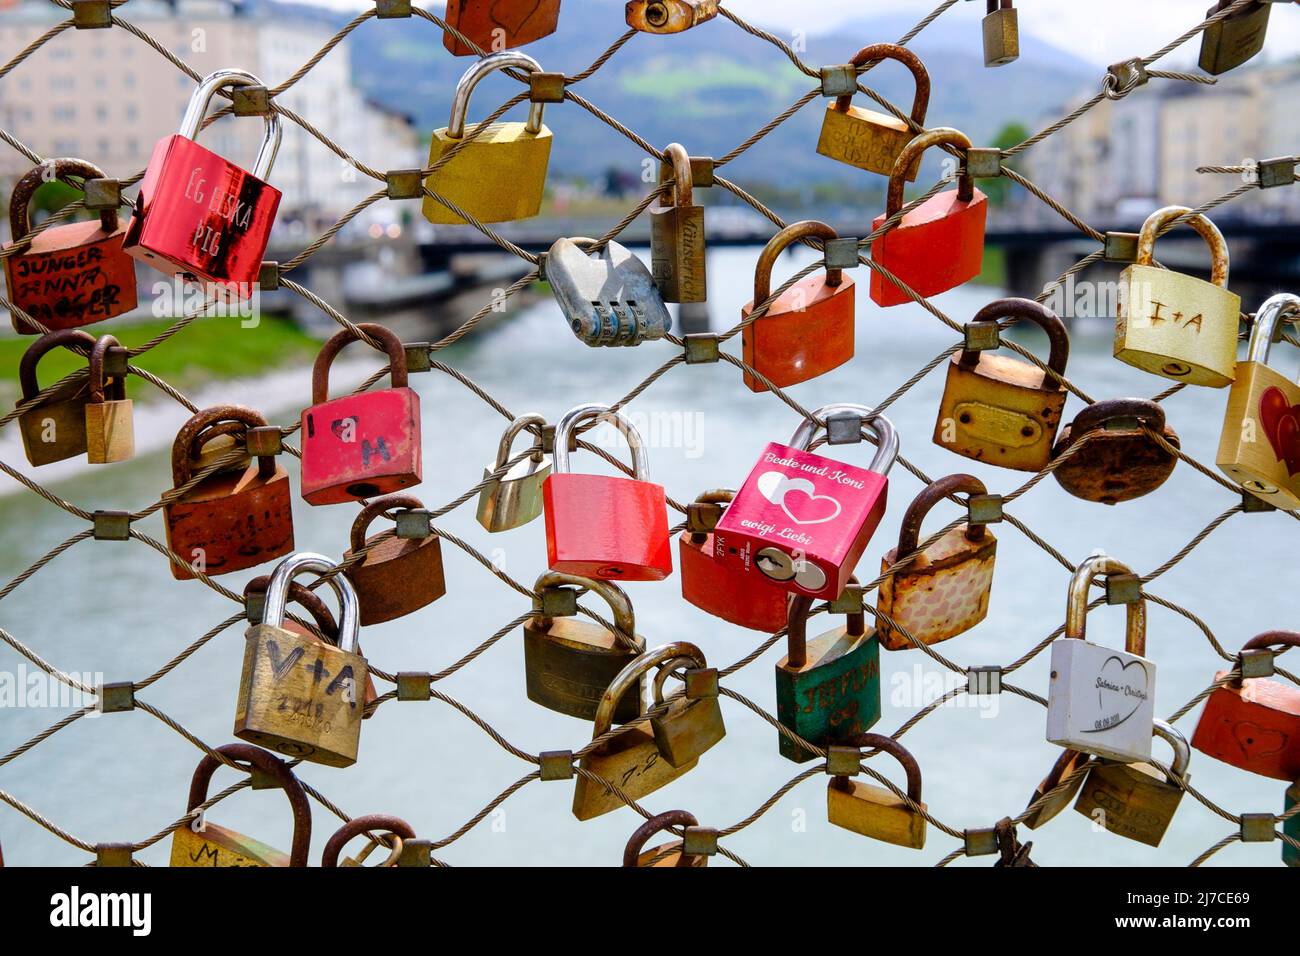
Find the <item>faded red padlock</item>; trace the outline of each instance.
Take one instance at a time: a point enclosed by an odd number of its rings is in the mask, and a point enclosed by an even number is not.
[[[117,208],[102,211],[98,220],[50,226],[34,236],[26,249],[3,259],[9,301],[52,331],[78,327],[112,318],[137,308],[137,294],[134,261],[122,250],[125,227],[120,224]],[[32,169],[18,181],[12,194],[9,212],[12,241],[5,248],[18,244],[30,232],[29,203],[41,185],[72,174],[89,180],[106,178],[101,168],[81,159],[52,159]],[[41,330],[12,314],[13,329],[22,334],[40,334]]]
[[[854,353],[855,283],[838,268],[827,268],[825,272],[805,277],[783,293],[762,316],[742,328],[743,361],[778,387],[790,386],[817,377],[849,361]],[[742,309],[742,321],[771,295],[773,265],[780,254],[793,243],[808,237],[836,241],[838,235],[828,224],[805,220],[783,228],[767,244],[756,263],[754,299]],[[767,386],[746,370],[743,382],[753,392],[767,391]]]
[[[958,189],[941,192],[910,210],[892,229],[873,241],[871,258],[922,297],[934,296],[954,288],[978,276],[982,269],[988,201],[968,173],[959,178]],[[955,129],[938,127],[916,137],[900,152],[889,181],[886,212],[873,221],[873,232],[904,207],[904,175],[919,155],[932,146],[947,144],[966,150],[971,148],[969,137]],[[874,303],[886,307],[913,301],[907,293],[873,268],[869,292]]]
[[[542,486],[549,569],[585,577],[610,580],[643,581],[662,580],[673,572],[664,487],[648,481],[648,458],[641,436],[626,417],[603,404],[583,404],[568,410],[556,425],[552,472]],[[622,431],[632,452],[634,479],[614,476],[575,474],[569,472],[570,442],[576,439],[575,429],[584,422],[608,421]]]
[[[899,439],[890,421],[863,405],[835,404],[818,409],[815,416],[826,423],[829,444],[860,443],[864,427],[876,436],[878,448],[868,470],[808,452],[818,426],[808,419],[799,426],[789,444],[769,443],[714,531],[716,555],[751,572],[755,570],[795,594],[834,599],[842,592],[886,509],[888,472],[898,455]]]
[[[125,237],[125,251],[166,274],[196,279],[212,286],[211,291],[223,298],[246,298],[257,278],[282,195],[265,181],[279,148],[281,133],[277,113],[265,115],[265,134],[251,173],[195,142],[210,100],[218,90],[240,86],[262,86],[260,79],[242,70],[219,70],[204,78],[193,93],[178,132],[161,140],[155,146],[142,181],[134,213]]]
[[[432,533],[420,539],[406,539],[394,535],[379,541],[377,536],[367,539],[366,532],[375,518],[393,509],[423,509],[422,501],[410,495],[397,494],[375,499],[363,508],[352,525],[350,539],[351,548],[344,555],[345,561],[364,547],[370,548],[360,563],[349,567],[345,573],[352,581],[360,607],[360,622],[364,626],[386,622],[411,613],[435,601],[446,593],[446,587],[439,538]]]
[[[554,33],[558,25],[560,0],[448,0],[445,15],[446,23],[489,54],[525,45]],[[444,47],[455,56],[479,55],[472,47],[448,31],[444,31]]]
[[[338,352],[359,337],[345,328],[324,343],[313,367],[312,406],[302,411],[302,450],[301,481],[303,498],[313,505],[338,503],[390,493],[421,483],[420,405],[416,392],[408,387],[405,349],[397,334],[376,323],[363,323],[356,326],[381,344],[389,359],[391,387],[328,400],[329,369]]]
[[[1207,699],[1192,740],[1192,746],[1210,756],[1259,775],[1287,781],[1300,780],[1300,689],[1289,683],[1264,679],[1273,673],[1274,647],[1300,647],[1300,633],[1289,631],[1270,631],[1254,637],[1244,645],[1238,658],[1242,679],[1214,689]],[[1225,677],[1227,672],[1218,672],[1216,681]]]

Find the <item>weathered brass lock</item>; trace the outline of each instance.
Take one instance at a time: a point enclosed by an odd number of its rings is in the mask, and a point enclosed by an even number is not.
[[[410,824],[398,817],[386,814],[370,814],[350,819],[330,837],[322,852],[321,867],[332,868],[339,866],[339,856],[348,842],[360,835],[373,833],[386,834],[378,839],[371,835],[372,842],[355,858],[346,858],[341,865],[345,867],[361,867],[376,846],[383,845],[390,850],[389,856],[379,866],[383,868],[396,866],[402,855],[404,841],[415,839],[416,835]]]
[[[1081,772],[1093,758],[1088,754],[1072,749],[1064,749],[1045,778],[1039,783],[1026,806],[1031,806],[1046,797],[1046,801],[1028,814],[1023,822],[1032,830],[1044,825],[1068,807],[1082,786],[1086,773]],[[1065,788],[1061,792],[1051,793],[1068,780]]]
[[[625,9],[625,18],[629,27],[643,32],[655,34],[672,34],[682,32],[714,18],[718,11],[718,0],[628,0]]]
[[[1173,777],[1168,777],[1146,762],[1130,764],[1101,761],[1093,763],[1074,808],[1112,833],[1154,847],[1159,845],[1181,801],[1184,791],[1174,778],[1187,782],[1190,749],[1184,735],[1165,721],[1154,720],[1154,733],[1168,742],[1173,750],[1174,760],[1170,767]]]
[[[1081,410],[1072,423],[1064,426],[1052,451],[1052,459],[1061,458],[1084,434],[1090,437],[1078,450],[1057,465],[1052,473],[1064,490],[1078,498],[1110,504],[1139,498],[1156,490],[1170,477],[1178,461],[1177,455],[1167,450],[1146,433],[1145,427],[1159,434],[1175,449],[1181,448],[1179,436],[1166,422],[1164,410],[1158,403],[1135,398],[1098,401]]]
[[[924,126],[930,98],[931,84],[928,71],[914,52],[896,44],[878,43],[862,48],[849,62],[855,68],[884,59],[897,60],[911,72],[916,83],[910,118],[918,130],[892,115],[854,106],[852,93],[843,94],[827,106],[817,148],[817,153],[846,164],[885,176],[892,174],[898,156]],[[902,180],[910,182],[916,180],[921,160],[919,153],[902,174]]]
[[[540,595],[535,605],[536,613],[524,625],[524,659],[528,699],[551,710],[583,719],[593,719],[611,681],[645,651],[645,639],[636,634],[632,605],[623,590],[611,582],[584,578],[560,572],[546,572],[538,578],[534,588]],[[570,616],[560,616],[548,613],[551,605],[575,594],[562,586],[567,585],[587,589],[609,603],[617,633],[571,615],[576,612],[576,599],[571,605]],[[618,723],[634,720],[641,711],[640,691],[617,700],[612,717]]]
[[[82,381],[62,388],[43,398],[39,404],[19,415],[18,424],[28,461],[35,467],[74,457],[87,452],[85,408],[90,396],[88,381]],[[55,347],[76,345],[91,351],[95,345],[94,336],[76,329],[66,329],[47,334],[36,340],[24,353],[19,364],[19,379],[23,401],[36,397],[41,390],[37,378],[37,365],[41,358]]]
[[[545,276],[575,336],[589,346],[635,346],[642,342],[661,339],[671,329],[671,318],[650,271],[640,259],[623,246],[611,240],[594,257],[577,243],[595,244],[593,239],[578,237],[557,239],[547,254]]]
[[[920,768],[912,754],[892,737],[873,733],[860,733],[833,747],[827,761],[827,772],[833,775],[827,786],[828,821],[856,833],[899,846],[917,849],[924,848],[926,833],[925,805],[922,801],[922,782]],[[861,782],[841,773],[849,769],[856,776],[861,749],[879,750],[895,757],[905,770],[907,797],[921,808],[915,810],[890,790]]]
[[[1253,58],[1263,49],[1272,2],[1262,0],[1212,24],[1203,31],[1199,62],[1200,69],[1211,75],[1219,75],[1229,71]],[[1206,11],[1207,18],[1231,6],[1236,0],[1219,0],[1215,5]]]
[[[627,843],[623,858],[623,868],[706,867],[708,857],[702,854],[692,855],[685,853],[685,840],[678,840],[644,851],[645,843],[654,835],[674,826],[689,828],[698,827],[698,819],[691,813],[681,810],[672,810],[653,816],[639,826]]]
[[[660,170],[660,184],[672,183],[673,197],[671,204],[664,202],[662,195],[650,212],[651,231],[652,273],[664,301],[680,303],[704,302],[707,298],[705,219],[704,206],[693,205],[693,182],[689,155],[683,146],[674,142],[665,148],[666,159]]]
[[[344,572],[353,584],[359,604],[361,626],[367,626],[386,622],[411,613],[435,601],[447,593],[439,537],[432,533],[420,539],[405,539],[395,535],[379,540],[377,535],[367,539],[366,532],[374,519],[393,509],[423,509],[422,501],[410,495],[394,494],[373,500],[360,511],[351,528],[350,549],[343,554],[345,561],[364,548],[369,549],[360,563],[349,566]]]
[[[89,400],[84,409],[85,430],[88,462],[94,464],[112,463],[131,459],[134,454],[133,403],[126,396],[126,374],[109,377],[104,370],[109,349],[121,349],[120,343],[114,336],[104,335],[97,340],[89,359]]]
[[[493,480],[480,491],[476,520],[489,532],[499,532],[513,529],[529,523],[542,514],[543,506],[542,486],[551,472],[552,458],[543,452],[539,440],[530,455],[513,465],[502,477]],[[484,480],[511,460],[512,445],[518,435],[529,426],[546,427],[545,418],[538,413],[528,413],[515,418],[507,428],[500,442],[496,459],[484,468]]]
[[[1121,273],[1114,354],[1119,360],[1152,373],[1184,383],[1219,388],[1232,384],[1235,374],[1241,298],[1228,290],[1229,256],[1227,244],[1219,230],[1208,218],[1182,206],[1169,206],[1152,213],[1142,226],[1135,263]],[[1156,237],[1164,226],[1183,215],[1190,215],[1187,223],[1209,244],[1213,260],[1210,282],[1153,265]]]
[[[1018,13],[1013,6],[1013,0],[987,0],[987,14],[982,22],[984,57],[986,67],[995,67],[1008,64],[1019,58],[1019,47]]]
[[[663,693],[665,680],[679,664],[686,666],[684,696],[671,700],[666,713],[651,718],[651,726],[659,751],[674,768],[692,763],[724,737],[726,732],[719,701],[717,669],[707,667],[703,655],[693,656],[688,655],[661,666],[654,682],[653,708],[664,703]]]

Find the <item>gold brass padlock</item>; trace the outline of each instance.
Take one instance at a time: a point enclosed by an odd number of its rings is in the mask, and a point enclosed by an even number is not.
[[[484,487],[480,493],[477,511],[477,521],[489,532],[499,532],[514,529],[530,522],[542,514],[543,508],[542,487],[551,470],[551,456],[544,454],[540,445],[535,445],[531,454],[511,467],[504,475]],[[528,413],[515,418],[507,428],[501,440],[496,460],[484,468],[484,480],[511,459],[512,444],[518,435],[531,424],[542,427],[546,424],[544,417],[536,413]]]
[[[373,832],[387,835],[377,839],[371,834],[370,841],[357,857],[346,857],[341,865],[345,867],[361,867],[377,846],[384,846],[390,852],[379,868],[395,867],[403,854],[404,841],[415,839],[415,832],[407,822],[398,817],[386,814],[371,814],[352,818],[330,837],[322,852],[321,867],[330,868],[339,866],[339,857],[346,844],[359,835]]]
[[[1193,211],[1185,206],[1168,206],[1151,214],[1142,226],[1135,263],[1121,273],[1114,355],[1120,360],[1148,372],[1188,384],[1219,388],[1229,386],[1235,377],[1241,298],[1228,290],[1229,256],[1227,244],[1218,228],[1202,214],[1191,215],[1186,223],[1205,239],[1214,260],[1210,282],[1152,265],[1157,234],[1170,222]]]
[[[987,14],[982,22],[984,57],[986,67],[996,67],[1008,64],[1019,58],[1018,12],[1013,8],[1013,0],[987,0]]]
[[[89,364],[89,399],[84,409],[87,462],[94,464],[112,463],[131,459],[134,455],[133,404],[126,396],[126,375],[107,377],[104,367],[109,349],[122,347],[114,336],[104,335],[98,339],[91,353]]]
[[[722,739],[726,732],[719,701],[717,669],[706,667],[706,662],[701,652],[698,657],[689,655],[668,662],[660,668],[654,683],[653,708],[663,704],[664,681],[679,664],[686,665],[684,696],[672,700],[666,713],[651,718],[651,727],[658,747],[664,758],[675,767],[693,762]]]
[[[1046,802],[1030,811],[1023,821],[1031,830],[1041,827],[1067,808],[1081,787],[1086,776],[1082,771],[1092,759],[1091,755],[1072,749],[1064,749],[1047,775],[1039,784],[1031,797],[1027,806],[1031,806],[1046,797]],[[1057,793],[1051,792],[1068,780],[1065,788]]]
[[[86,452],[85,407],[89,398],[88,382],[84,381],[64,387],[42,399],[40,404],[20,414],[18,422],[27,458],[34,467],[74,457]],[[19,364],[19,379],[23,401],[36,397],[40,391],[37,375],[37,363],[51,350],[61,346],[79,346],[91,351],[95,345],[94,336],[77,329],[65,329],[43,335],[24,352]]]
[[[1261,0],[1210,25],[1203,31],[1199,65],[1204,72],[1214,76],[1225,73],[1255,57],[1263,49],[1272,2]],[[1236,0],[1220,0],[1205,13],[1207,18],[1231,6]]]
[[[1190,757],[1190,748],[1183,734],[1164,721],[1155,720],[1154,734],[1166,740],[1173,749],[1174,759],[1170,767],[1173,777],[1167,777],[1148,763],[1125,764],[1102,760],[1092,765],[1074,808],[1112,833],[1154,847],[1159,845],[1181,801],[1184,791],[1173,778],[1188,781],[1187,767]]]
[[[693,182],[689,155],[683,146],[673,142],[665,149],[666,159],[660,170],[660,183],[673,183],[673,198],[671,204],[666,204],[661,196],[650,212],[652,273],[664,301],[681,303],[704,302],[707,298],[705,224],[704,207],[693,204]]]
[[[698,819],[691,813],[680,809],[661,813],[648,819],[634,832],[625,848],[623,859],[623,868],[707,867],[708,856],[702,855],[689,855],[684,852],[685,841],[679,840],[644,851],[644,846],[650,837],[673,826],[698,827]]]
[[[628,26],[639,31],[654,34],[673,34],[682,32],[714,18],[718,12],[718,0],[628,0],[625,9],[625,18]]]
[[[899,846],[920,849],[924,848],[926,833],[925,804],[921,801],[922,785],[920,768],[912,754],[892,737],[873,733],[862,733],[849,738],[844,745],[833,745],[827,761],[827,771],[833,775],[827,786],[828,822],[856,833]],[[890,790],[860,782],[837,771],[850,770],[856,774],[861,749],[875,749],[891,754],[902,764],[906,774],[906,791],[908,798],[920,807],[920,813]]]
[[[898,156],[917,134],[908,124],[893,116],[852,105],[853,95],[849,92],[827,106],[817,148],[817,153],[846,164],[885,176],[891,176]],[[912,122],[923,129],[930,99],[931,85],[928,71],[914,52],[896,44],[878,43],[862,48],[850,61],[851,66],[860,67],[874,61],[893,58],[911,71],[915,81],[915,92],[910,117]],[[920,153],[903,175],[905,181],[915,181],[922,158]]]

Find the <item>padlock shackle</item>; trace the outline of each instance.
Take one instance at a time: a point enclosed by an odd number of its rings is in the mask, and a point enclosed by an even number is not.
[[[674,826],[689,827],[698,827],[698,819],[688,811],[680,810],[673,810],[661,813],[646,820],[634,831],[625,848],[622,867],[627,868],[635,868],[645,845],[652,836]],[[689,866],[689,858],[682,852],[676,866]]]
[[[500,441],[493,471],[503,468],[511,456],[512,445],[519,434],[530,425],[545,426],[547,421],[540,413],[530,412],[514,418],[507,427]],[[534,462],[541,462],[545,456],[539,442],[532,453],[531,457]]]
[[[632,639],[636,639],[634,612],[632,604],[626,593],[613,582],[586,578],[564,572],[554,571],[546,571],[535,581],[534,590],[539,592],[543,590],[569,586],[587,590],[595,594],[606,602],[613,613],[615,626],[617,630]],[[539,621],[549,625],[550,618],[540,617]]]
[[[35,397],[40,391],[37,376],[37,366],[41,358],[53,349],[60,346],[67,347],[78,345],[90,351],[95,347],[96,341],[93,335],[79,329],[65,329],[44,334],[29,346],[20,359],[19,376],[22,397],[24,401]]]
[[[394,509],[404,509],[417,510],[425,507],[419,499],[410,494],[398,493],[374,499],[364,506],[355,518],[350,530],[350,546],[353,553],[362,550],[367,544],[366,532],[373,521],[385,512]]]
[[[1153,722],[1153,736],[1163,739],[1171,746],[1174,756],[1173,762],[1170,766],[1170,770],[1180,778],[1185,777],[1190,760],[1190,749],[1187,739],[1181,731],[1164,720],[1156,719]]]
[[[867,469],[877,474],[887,475],[898,457],[900,446],[900,440],[896,430],[889,419],[865,405],[849,403],[835,403],[818,408],[814,413],[815,418],[825,421],[830,416],[841,413],[855,414],[863,420],[863,426],[877,438],[877,450]],[[814,420],[805,418],[795,431],[789,443],[791,447],[807,451],[820,427]]]
[[[312,825],[310,806],[305,791],[287,763],[264,749],[245,743],[232,743],[215,748],[216,752],[237,762],[250,764],[268,775],[285,793],[291,806],[294,824],[289,866],[294,867],[307,867]],[[211,754],[206,754],[200,762],[193,775],[186,809],[188,814],[207,801],[210,782],[216,770],[224,764]]]
[[[530,73],[544,71],[536,59],[515,49],[491,54],[471,64],[458,81],[454,92],[449,123],[445,136],[452,139],[464,138],[470,96],[477,85],[483,78],[495,71],[508,68],[518,68]],[[543,129],[544,103],[532,102],[524,131],[534,136]]]
[[[286,558],[274,569],[267,587],[263,615],[263,623],[275,627],[283,627],[289,585],[296,576],[305,572],[315,572],[322,575],[339,567],[325,556],[309,552],[299,552]],[[338,648],[346,653],[354,655],[358,654],[359,632],[359,605],[355,590],[350,580],[343,574],[335,574],[326,579],[340,601]]]
[[[101,404],[108,400],[122,400],[125,396],[125,378],[107,378],[112,395],[111,399],[106,396],[106,379],[104,367],[109,349],[122,347],[116,337],[106,334],[97,339],[89,357],[89,382],[90,398],[93,403]]]
[[[1011,318],[1028,321],[1040,327],[1049,338],[1050,348],[1047,366],[1059,376],[1063,377],[1068,363],[1070,342],[1068,332],[1061,318],[1043,304],[1024,298],[1011,297],[996,300],[981,308],[972,319],[970,323],[992,322],[1002,318]],[[958,360],[961,365],[969,368],[978,365],[980,352],[963,349]],[[1045,377],[1044,386],[1059,388],[1054,382],[1048,382]]]
[[[1263,650],[1275,647],[1300,647],[1300,632],[1285,630],[1272,630],[1253,637],[1242,646],[1242,651],[1253,650]]]
[[[830,226],[822,222],[811,220],[805,220],[788,225],[773,236],[761,252],[756,264],[753,307],[757,307],[771,296],[773,266],[781,254],[794,243],[807,238],[818,238],[824,240],[838,239],[838,233]],[[842,270],[827,268],[825,281],[827,286],[836,287],[842,285],[843,275]]]
[[[788,601],[787,620],[787,653],[786,666],[795,669],[803,667],[807,662],[807,621],[813,602],[810,596],[799,594],[792,594]],[[859,637],[865,634],[865,611],[856,611],[847,615],[847,633],[853,637]],[[851,583],[857,583],[856,577],[850,577]]]
[[[912,73],[915,83],[915,92],[910,116],[912,123],[923,128],[931,95],[931,81],[926,67],[915,53],[905,47],[890,43],[875,43],[862,48],[850,59],[849,64],[856,68],[874,61],[889,59],[901,63]],[[854,93],[839,95],[833,107],[840,112],[848,112],[851,106]]]
[[[172,465],[173,487],[180,487],[192,478],[196,448],[201,455],[202,443],[223,434],[246,432],[246,428],[263,427],[267,425],[266,419],[260,412],[243,405],[229,404],[216,406],[199,411],[186,422],[179,431],[172,445]],[[273,456],[264,456],[259,459],[259,474],[265,479],[275,474],[276,464]]]
[[[881,734],[866,732],[853,735],[843,741],[842,746],[857,748],[861,750],[878,750],[894,756],[903,767],[906,777],[906,792],[909,799],[919,804],[922,798],[922,779],[920,767],[914,756],[900,743],[895,738]],[[847,781],[846,777],[835,777],[836,781]]]
[[[896,560],[910,554],[918,548],[922,522],[933,507],[953,494],[983,495],[987,493],[986,485],[974,476],[967,474],[954,474],[934,481],[921,491],[909,506],[904,514],[895,556]],[[965,532],[966,540],[973,542],[984,541],[985,536],[985,525],[972,525],[968,523]]]
[[[1288,316],[1300,317],[1300,296],[1288,293],[1280,293],[1272,296],[1263,303],[1257,312],[1249,340],[1246,361],[1262,364],[1267,364],[1278,325]]]
[[[321,866],[325,868],[337,867],[339,855],[348,842],[360,835],[369,831],[381,831],[392,834],[402,839],[415,839],[415,833],[409,823],[395,816],[387,814],[369,814],[353,818],[340,827],[328,840],[322,852]]]
[[[614,677],[599,701],[594,720],[592,740],[596,739],[612,729],[615,709],[626,693],[634,687],[639,687],[643,677],[650,669],[675,659],[684,657],[704,661],[704,654],[695,644],[679,641],[663,645],[646,651],[631,661]],[[638,700],[639,705],[643,708],[644,701]]]
[[[721,505],[730,504],[734,499],[736,492],[730,489],[717,488],[707,490],[696,497],[694,504],[717,504]],[[691,541],[696,544],[702,544],[708,539],[708,533],[695,531],[689,532]]]
[[[674,186],[673,207],[693,207],[693,177],[689,155],[684,146],[674,142],[665,147],[665,158],[660,165],[659,183],[673,182]],[[661,195],[659,205],[664,206]],[[671,176],[667,175],[671,170]]]
[[[658,669],[653,684],[652,706],[661,705],[664,701],[663,695],[664,687],[668,677],[679,667],[683,667],[687,670],[705,669],[707,663],[702,657],[696,658],[689,656],[682,656],[666,662]]]
[[[1166,416],[1163,408],[1159,403],[1137,398],[1122,398],[1095,402],[1080,411],[1071,425],[1071,436],[1072,440],[1085,433],[1103,427],[1107,421],[1125,418],[1134,418],[1155,432],[1164,432],[1166,427]]]
[[[649,468],[647,451],[639,432],[627,417],[607,405],[590,403],[572,407],[560,418],[555,430],[553,456],[553,474],[569,474],[570,441],[576,428],[586,420],[605,421],[611,423],[623,434],[631,450],[634,476],[637,481],[648,481]]]
[[[987,14],[990,15],[996,12],[1000,9],[1013,9],[1013,0],[986,0],[987,4]]]
[[[1141,266],[1152,266],[1156,240],[1163,228],[1173,221],[1183,216],[1190,216],[1183,224],[1189,226],[1201,236],[1209,247],[1212,258],[1211,283],[1221,288],[1226,288],[1229,276],[1229,251],[1225,238],[1216,225],[1205,215],[1193,212],[1190,207],[1171,205],[1155,211],[1145,220],[1139,235],[1135,264]]]
[[[246,71],[237,69],[224,69],[213,72],[201,80],[190,99],[180,125],[179,134],[188,139],[196,141],[212,98],[217,91],[228,87],[247,86],[259,87],[264,85],[256,76]],[[264,182],[268,178],[280,146],[282,134],[278,114],[272,110],[264,118],[264,136],[251,171],[252,176]]]
[[[886,218],[892,217],[903,208],[905,181],[908,172],[923,152],[932,146],[952,145],[964,150],[969,150],[973,144],[966,134],[954,128],[937,127],[918,135],[903,148],[896,159],[888,183]],[[958,199],[968,203],[974,197],[974,179],[967,171],[958,178]]]
[[[313,365],[312,382],[312,405],[319,405],[328,401],[329,373],[332,363],[341,350],[352,342],[362,340],[350,329],[344,328],[324,342]],[[391,388],[407,388],[408,373],[404,346],[399,336],[388,327],[375,323],[358,323],[357,328],[378,341],[389,358]]]
[[[306,611],[312,617],[321,633],[327,640],[337,645],[339,635],[337,622],[327,604],[314,592],[295,581],[290,586],[287,603],[296,604]],[[264,600],[271,579],[270,575],[262,575],[249,580],[243,592],[246,603],[250,595],[261,594]],[[265,616],[265,603],[263,603],[263,619]]]
[[[1116,559],[1107,555],[1092,555],[1081,563],[1071,579],[1067,601],[1065,638],[1083,640],[1085,636],[1089,589],[1095,577],[1134,574],[1129,567]],[[1145,656],[1146,631],[1146,607],[1144,597],[1135,602],[1127,605],[1125,649],[1129,653],[1139,656]]]
[[[23,239],[30,230],[29,204],[37,190],[46,183],[56,180],[64,180],[67,175],[77,176],[87,180],[108,178],[102,169],[86,160],[75,158],[58,158],[45,161],[24,174],[15,185],[11,198],[9,209],[10,226],[12,240],[16,243]],[[99,213],[102,230],[107,233],[115,232],[120,224],[117,208],[103,210]]]

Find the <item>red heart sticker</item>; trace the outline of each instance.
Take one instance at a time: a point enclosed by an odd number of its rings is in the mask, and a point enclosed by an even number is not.
[[[1261,396],[1259,410],[1260,423],[1277,459],[1284,462],[1290,476],[1300,472],[1300,405],[1290,405],[1284,392],[1276,387],[1268,387]]]

